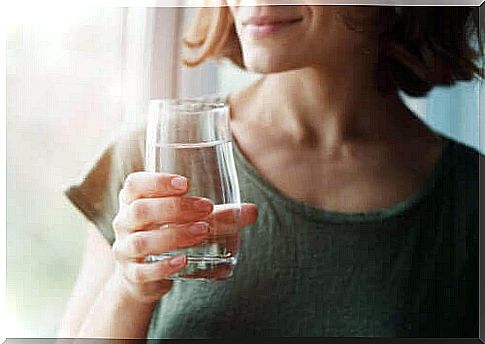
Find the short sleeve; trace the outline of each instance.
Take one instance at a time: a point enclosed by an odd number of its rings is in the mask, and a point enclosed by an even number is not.
[[[98,229],[111,246],[116,238],[112,226],[112,222],[118,211],[118,196],[127,175],[133,172],[145,170],[144,169],[145,134],[144,128],[138,127],[130,130],[126,130],[121,134],[106,147],[84,175],[80,178],[78,182],[67,187],[64,191],[65,195],[81,213],[85,215],[88,220],[95,224]]]

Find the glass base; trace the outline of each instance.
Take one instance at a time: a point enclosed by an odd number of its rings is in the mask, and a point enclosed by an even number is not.
[[[167,259],[174,256],[183,255],[187,256],[187,265],[183,270],[169,277],[170,280],[203,280],[207,281],[224,280],[231,277],[235,266],[237,262],[237,256],[239,245],[239,236],[217,236],[209,239],[197,246],[179,249],[158,255],[153,255],[146,257],[145,262],[154,262]]]
[[[181,271],[168,277],[169,280],[192,280],[211,281],[226,280],[232,276],[234,267],[237,262],[237,257],[215,257],[193,256],[187,255],[187,266]],[[147,262],[155,262],[171,258],[177,254],[171,253],[166,254],[149,256],[144,260]],[[181,254],[181,251],[176,253]]]

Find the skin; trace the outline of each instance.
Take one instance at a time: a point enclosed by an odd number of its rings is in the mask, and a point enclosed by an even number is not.
[[[186,264],[186,256],[177,256],[169,260],[155,263],[143,263],[144,257],[151,254],[158,254],[180,248],[196,245],[211,235],[211,226],[216,222],[228,224],[228,228],[234,228],[235,219],[232,212],[227,210],[215,211],[213,203],[208,199],[185,195],[189,189],[188,181],[185,177],[163,173],[137,172],[128,175],[119,194],[120,210],[112,222],[116,237],[112,250],[96,229],[90,228],[84,261],[63,321],[57,337],[66,338],[78,337],[133,338],[144,338],[154,308],[159,299],[169,291],[173,283],[167,277],[183,269]],[[242,204],[239,228],[243,228],[257,220],[257,210],[253,204]]]
[[[247,69],[265,74],[263,78],[230,98],[231,120],[234,138],[243,152],[265,178],[287,196],[323,209],[338,211],[367,211],[388,206],[406,199],[421,185],[440,155],[442,140],[410,112],[395,94],[385,97],[378,93],[374,76],[377,42],[375,34],[351,31],[341,20],[334,6],[270,6],[242,7],[239,1],[228,1],[235,20]],[[171,289],[172,283],[164,278],[186,266],[185,257],[177,257],[170,262],[142,264],[144,255],[159,253],[195,244],[210,235],[210,224],[223,214],[211,213],[214,205],[208,200],[184,196],[189,187],[182,179],[179,189],[170,183],[178,176],[138,172],[128,176],[120,195],[120,211],[112,223],[117,237],[112,249],[95,229],[90,228],[84,262],[58,337],[105,337],[144,338],[156,302]],[[258,39],[249,33],[245,20],[262,15],[301,18],[297,24]],[[166,231],[153,229],[154,224],[161,225],[179,219],[201,224],[202,233],[190,232],[190,225],[172,225]],[[258,209],[252,204],[243,204],[241,228],[255,222]],[[356,10],[350,14],[365,17],[373,14]],[[206,210],[196,209],[196,200],[207,205]]]
[[[420,187],[441,155],[442,139],[413,114],[395,94],[383,97],[376,87],[377,35],[371,31],[357,32],[348,28],[338,14],[336,6],[261,6],[251,7],[237,6],[240,2],[230,1],[231,8],[240,40],[245,64],[248,70],[263,73],[262,79],[230,97],[233,134],[243,152],[265,178],[287,196],[327,210],[350,212],[368,211],[390,206],[407,198]],[[261,39],[253,38],[245,21],[254,16],[275,16],[285,18],[302,18],[301,22]],[[354,8],[349,14],[353,18],[373,18],[373,10],[358,10]]]

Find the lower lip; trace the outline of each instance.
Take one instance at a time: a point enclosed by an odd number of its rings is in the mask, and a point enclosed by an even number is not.
[[[247,32],[252,38],[256,39],[260,39],[268,37],[284,29],[298,24],[302,20],[297,20],[299,21],[285,22],[270,24],[261,25],[247,24],[246,27]]]

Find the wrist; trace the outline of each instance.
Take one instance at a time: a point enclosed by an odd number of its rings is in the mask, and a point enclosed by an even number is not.
[[[94,304],[87,315],[83,324],[76,337],[87,338],[87,337],[120,338],[144,338],[148,330],[149,323],[157,302],[151,303],[143,302],[138,299],[130,292],[128,284],[124,279],[122,274],[114,272],[109,278],[103,288],[98,295]]]
[[[146,310],[150,312],[154,309],[158,301],[158,300],[153,301],[153,300],[150,301],[142,300],[134,295],[131,291],[127,281],[125,279],[122,272],[117,268],[115,272],[112,276],[108,282],[108,287],[114,294],[118,295],[119,299],[121,303],[130,305],[130,307],[135,307],[140,310]]]

